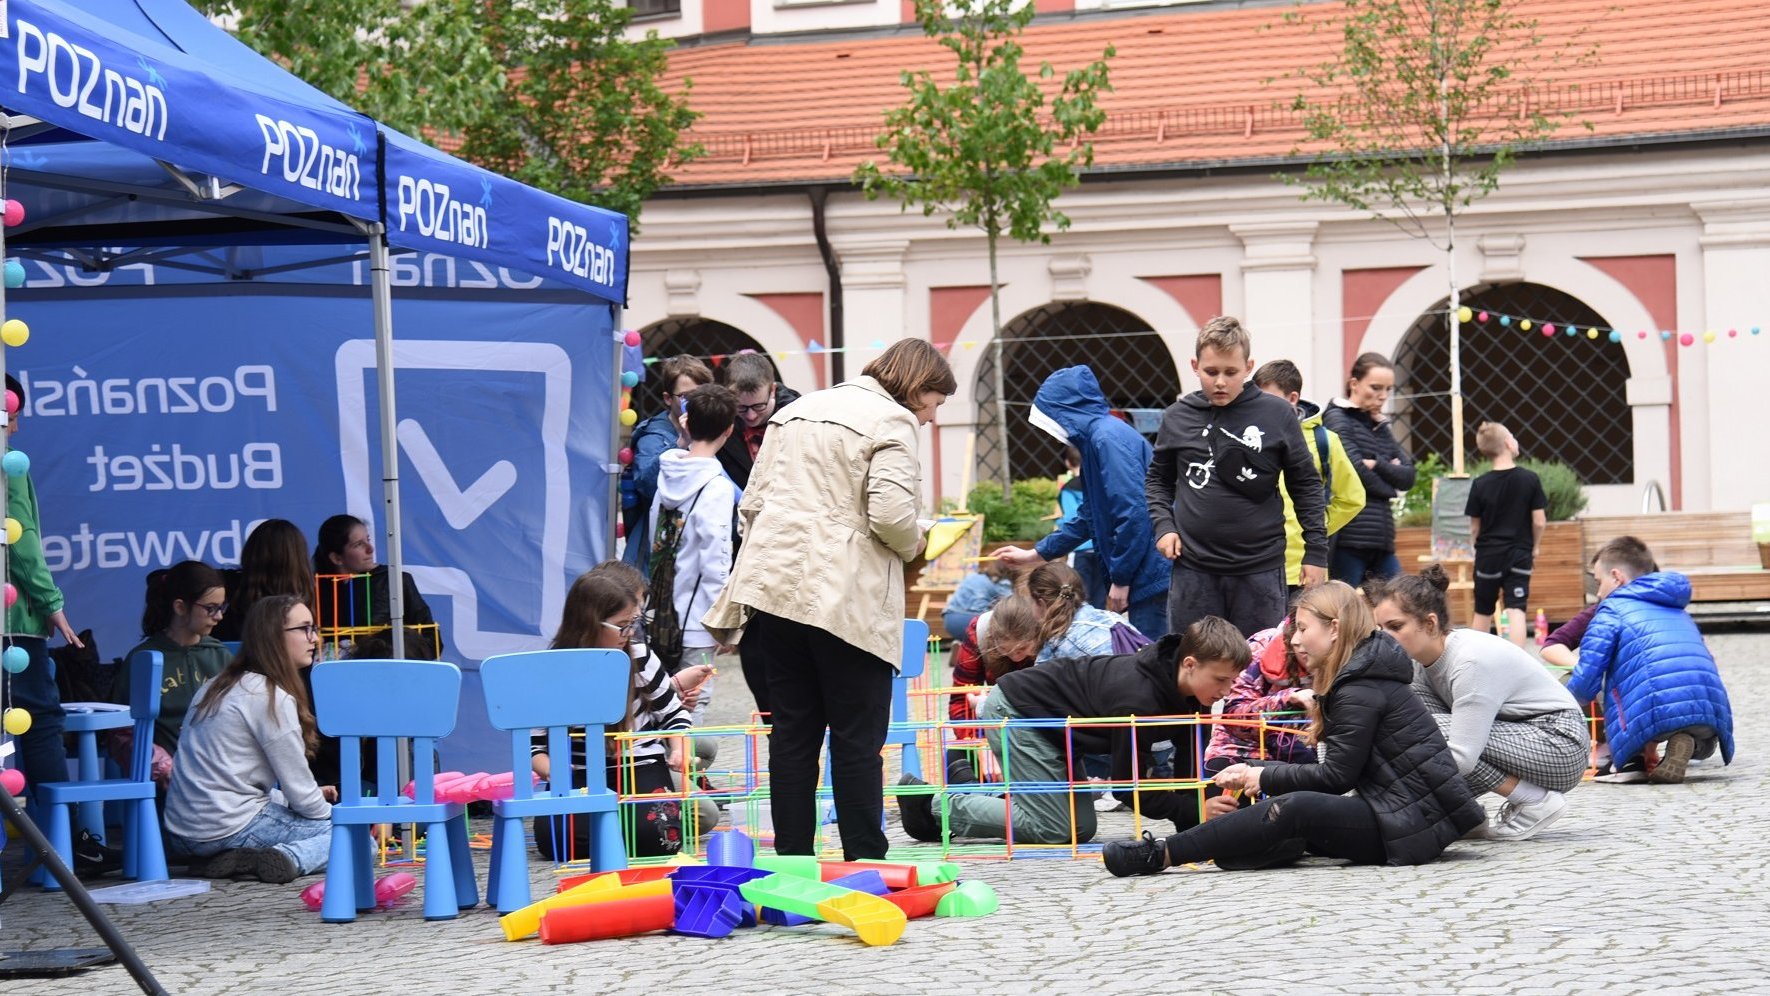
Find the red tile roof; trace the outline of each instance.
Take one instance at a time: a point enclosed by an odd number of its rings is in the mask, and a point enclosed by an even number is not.
[[[1335,55],[1338,35],[1283,25],[1284,6],[1243,9],[1192,8],[1034,23],[1024,36],[1029,71],[1046,59],[1061,73],[1097,58],[1109,43],[1118,50],[1110,64],[1115,91],[1104,98],[1109,120],[1095,138],[1096,169],[1142,169],[1270,160],[1287,155],[1303,138],[1299,116],[1282,106],[1298,87],[1286,74]],[[690,134],[709,154],[672,172],[677,184],[695,186],[842,180],[865,158],[884,158],[874,145],[886,109],[904,101],[900,69],[949,66],[951,56],[928,39],[905,32],[832,40],[768,40],[678,48],[671,56],[670,83],[693,79],[692,105],[704,115]],[[1596,55],[1588,65],[1556,64],[1531,83],[1533,104],[1572,106],[1593,128],[1566,124],[1556,137],[1583,142],[1770,127],[1770,7],[1752,0],[1530,0],[1521,6],[1538,20],[1551,54],[1572,38],[1574,51],[1596,45]]]

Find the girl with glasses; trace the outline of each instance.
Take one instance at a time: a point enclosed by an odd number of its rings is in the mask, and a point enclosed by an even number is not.
[[[319,645],[311,611],[301,599],[285,594],[258,599],[244,622],[240,652],[195,697],[183,732],[163,817],[172,856],[192,859],[192,873],[211,878],[253,878],[277,885],[324,870],[329,855],[331,802],[336,799],[336,787],[316,785],[308,765],[318,742],[318,729],[301,672],[313,665]]]
[[[580,576],[569,591],[552,649],[616,649],[630,654],[633,680],[625,716],[615,729],[621,732],[666,732],[690,728],[691,722],[670,678],[654,656],[632,657],[630,640],[641,612],[641,601],[627,585],[604,573],[593,571]],[[629,740],[607,737],[600,750],[587,750],[581,737],[574,736],[570,759],[575,784],[585,784],[591,757],[601,755],[605,782],[612,789],[630,796],[675,791],[670,771],[682,768],[682,738],[651,737]],[[648,857],[676,854],[682,848],[683,834],[680,798],[668,798],[661,801],[621,806],[621,821],[629,855]],[[537,817],[533,827],[538,853],[554,862],[589,858],[589,819],[574,817]],[[536,734],[531,751],[533,771],[545,780],[552,776],[552,759],[547,752],[544,734]]]
[[[115,670],[110,701],[129,705],[131,659],[139,651],[158,651],[163,659],[161,706],[155,729],[152,776],[162,787],[169,782],[179,739],[191,705],[200,687],[222,671],[232,655],[212,634],[228,608],[223,580],[219,572],[203,562],[186,561],[148,575],[145,609],[142,618],[143,641],[131,649]],[[125,766],[132,750],[133,730],[117,730],[109,740],[112,756]]]
[[[342,513],[326,519],[320,527],[311,565],[318,581],[316,623],[326,632],[328,645],[328,656],[352,656],[351,644],[377,630],[391,626],[389,567],[376,561],[375,550],[366,522],[354,516]],[[409,572],[401,571],[403,625],[428,633],[431,645],[440,654],[443,645],[432,613]]]

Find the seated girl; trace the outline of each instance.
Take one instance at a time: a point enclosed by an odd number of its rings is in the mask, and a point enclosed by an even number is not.
[[[1115,654],[1114,629],[1120,630],[1122,643],[1125,634],[1136,634],[1136,630],[1121,616],[1096,608],[1087,602],[1087,594],[1082,577],[1071,567],[1059,560],[1036,567],[1025,576],[1024,590],[1037,606],[1042,616],[1038,662],[1042,664],[1055,658],[1081,658]],[[1143,641],[1139,633],[1133,640]]]
[[[241,549],[239,568],[222,572],[226,586],[226,612],[211,634],[223,642],[242,641],[245,622],[253,605],[261,598],[276,595],[294,596],[311,605],[314,596],[315,584],[304,535],[293,523],[283,519],[270,519],[259,523],[248,535]]]
[[[312,557],[313,576],[319,578],[317,611],[320,626],[329,631],[337,628],[360,631],[388,627],[391,622],[390,585],[387,566],[376,562],[375,549],[366,523],[352,515],[344,514],[331,516],[321,524]],[[403,625],[427,632],[438,655],[443,648],[431,609],[424,600],[409,572],[401,571]],[[358,633],[349,633],[340,642],[353,641]],[[338,656],[350,656],[347,647]]]
[[[577,578],[568,594],[553,648],[595,648],[628,651],[628,642],[640,613],[640,602],[629,589],[607,576],[589,572]],[[607,787],[629,796],[674,791],[671,772],[681,768],[682,737],[621,740],[608,736],[599,749]],[[689,716],[655,656],[640,660],[630,656],[633,678],[626,716],[615,729],[622,731],[663,733],[690,728]],[[668,797],[655,802],[621,805],[620,810],[629,854],[640,857],[668,856],[679,852],[684,841],[680,797]],[[566,817],[536,817],[533,826],[537,849],[542,856],[558,862],[590,857],[589,820]],[[587,752],[582,736],[574,736],[570,759],[575,784],[583,784],[587,776]],[[544,736],[537,734],[532,747],[532,768],[543,780],[551,777],[551,763]]]
[[[228,609],[223,581],[217,570],[199,561],[185,561],[149,575],[142,625],[143,641],[130,650],[115,669],[110,701],[129,705],[132,657],[139,651],[157,651],[162,655],[163,669],[160,711],[155,726],[152,777],[162,787],[170,782],[174,755],[192,702],[201,686],[224,670],[232,654],[210,634]],[[133,745],[133,730],[117,730],[110,739],[111,755],[126,766]]]
[[[163,818],[173,858],[208,859],[199,873],[214,878],[249,877],[268,883],[284,883],[325,869],[332,830],[330,801],[336,799],[336,788],[316,785],[307,765],[318,738],[315,719],[300,672],[313,664],[318,646],[317,631],[307,605],[295,596],[277,595],[257,599],[243,626],[241,651],[195,696],[182,734]]]
[[[979,714],[982,720],[1061,719],[1072,717],[1162,716],[1207,714],[1248,662],[1247,643],[1226,621],[1209,616],[1187,630],[1126,655],[1063,658],[1003,674],[986,697]],[[1097,831],[1091,790],[1084,789],[1012,792],[1009,799],[990,794],[954,793],[948,799],[952,837],[1006,839],[1025,844],[1086,843]],[[1073,784],[1082,778],[1080,754],[1089,749],[1067,735],[1072,731],[1059,726],[1027,728],[1001,727],[985,730],[985,741],[1015,783]],[[1172,726],[1113,727],[1107,735],[1112,779],[1127,782],[1154,769],[1153,742],[1170,737],[1185,755],[1191,755],[1191,730]],[[1144,790],[1120,792],[1121,800],[1137,799],[1144,818],[1173,820],[1179,827],[1198,821],[1196,797],[1190,792]],[[940,841],[942,829],[930,795],[899,795],[905,832],[918,841]],[[907,774],[899,784],[921,784]],[[1189,756],[1179,760],[1189,768],[1197,761]]]
[[[1327,748],[1321,762],[1233,764],[1214,777],[1221,788],[1268,797],[1250,808],[1229,811],[1161,841],[1146,832],[1140,840],[1109,842],[1103,854],[1106,870],[1117,876],[1159,873],[1171,865],[1212,860],[1225,870],[1268,867],[1293,862],[1306,852],[1366,864],[1425,864],[1482,821],[1482,814],[1435,722],[1412,690],[1413,666],[1402,646],[1381,631],[1359,594],[1340,581],[1307,588],[1298,601],[1291,644],[1312,679],[1314,694],[1310,739]]]
[[[1564,794],[1582,781],[1590,756],[1590,738],[1584,716],[1569,691],[1526,651],[1495,635],[1449,627],[1446,597],[1450,578],[1436,563],[1417,576],[1398,575],[1367,586],[1366,594],[1379,624],[1396,639],[1418,665],[1414,688],[1440,727],[1461,772],[1476,795],[1492,791],[1507,798],[1496,823],[1483,832],[1491,840],[1525,840],[1551,825],[1564,814],[1567,804]]]
[[[1289,618],[1278,626],[1253,635],[1248,641],[1253,659],[1222,702],[1221,717],[1257,720],[1263,715],[1304,712],[1313,698],[1310,675],[1286,638],[1294,625]],[[1206,751],[1203,773],[1209,778],[1236,763],[1260,761],[1280,761],[1290,763],[1312,763],[1317,757],[1298,722],[1269,725],[1263,733],[1259,726],[1217,723]],[[1223,791],[1214,785],[1206,789],[1207,797],[1213,797]]]
[[[956,644],[965,645],[969,639],[969,630],[974,620],[1014,592],[1013,570],[1006,564],[994,558],[985,558],[979,562],[975,571],[969,574],[961,581],[943,609],[942,620],[949,636]]]
[[[975,719],[986,693],[982,688],[992,685],[1004,673],[1033,665],[1042,642],[1039,638],[1043,618],[1035,603],[1025,595],[1011,595],[977,617],[968,628],[967,641],[959,644],[953,663],[953,686],[972,691],[955,691],[949,697],[949,719],[956,721]]]

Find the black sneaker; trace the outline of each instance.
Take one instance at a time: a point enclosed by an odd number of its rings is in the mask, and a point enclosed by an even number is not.
[[[949,749],[946,753],[946,777],[948,785],[963,784],[974,784],[979,782],[968,751]]]
[[[1266,850],[1255,854],[1236,857],[1220,857],[1213,860],[1218,868],[1228,871],[1240,871],[1273,868],[1290,865],[1301,859],[1306,851],[1306,841],[1299,839],[1289,839],[1281,842]]]
[[[99,876],[121,869],[124,864],[122,850],[105,846],[102,839],[82,829],[73,841],[74,871],[81,876]]]
[[[1638,755],[1618,768],[1597,774],[1592,781],[1611,784],[1633,784],[1647,781],[1648,776],[1643,757]]]
[[[1128,877],[1134,875],[1153,875],[1161,873],[1166,867],[1167,851],[1165,842],[1156,838],[1147,829],[1139,839],[1108,842],[1103,849],[1103,861],[1107,870],[1115,877]]]
[[[283,852],[274,848],[238,848],[223,851],[213,856],[200,869],[193,865],[192,873],[208,878],[219,879],[254,879],[269,884],[286,884],[298,877],[299,872],[293,860]]]
[[[932,808],[933,796],[925,794],[906,794],[897,796],[904,830],[913,839],[924,842],[941,842],[941,828]],[[899,780],[898,785],[922,786],[927,784],[913,775],[905,774]]]

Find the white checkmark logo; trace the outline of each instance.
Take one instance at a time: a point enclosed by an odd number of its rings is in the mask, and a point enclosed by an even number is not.
[[[422,426],[416,420],[406,419],[397,426],[397,438],[449,525],[458,530],[465,529],[514,486],[517,476],[514,464],[500,459],[464,490],[459,487]]]

